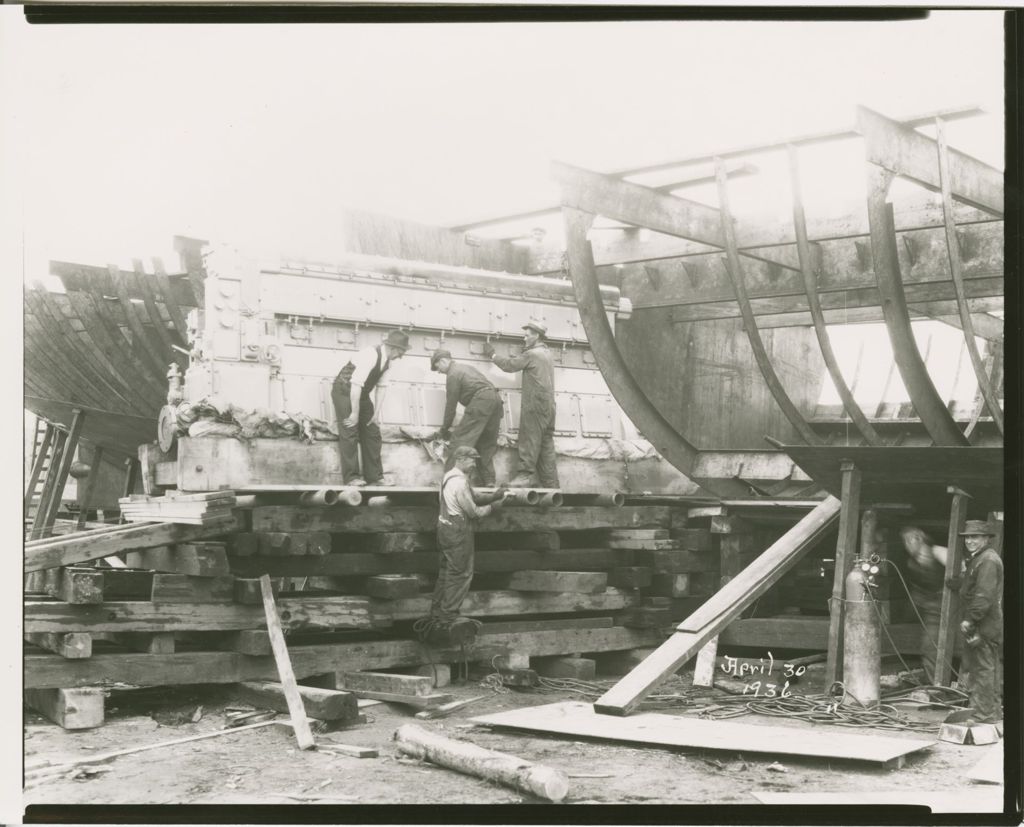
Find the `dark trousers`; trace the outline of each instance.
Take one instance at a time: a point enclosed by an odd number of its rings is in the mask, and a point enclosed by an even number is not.
[[[523,476],[537,479],[542,488],[559,488],[554,442],[555,405],[553,400],[524,400],[520,417],[518,440],[518,468],[516,476]]]
[[[971,706],[974,710],[976,720],[980,722],[995,722],[1002,718],[1001,704],[1002,684],[999,644],[983,637],[976,646],[964,645],[961,668],[968,672],[968,688]]]
[[[434,618],[450,621],[455,619],[469,590],[474,571],[475,546],[472,527],[466,518],[457,516],[449,518],[453,525],[446,525],[439,522],[437,528],[437,539],[439,550],[439,571],[433,595],[430,615]]]
[[[461,446],[475,447],[480,456],[477,466],[479,470],[480,485],[487,487],[495,486],[496,479],[494,460],[497,449],[497,440],[504,411],[500,397],[495,393],[477,393],[466,407],[458,424],[452,429],[449,450],[445,468],[446,472],[454,466],[454,450]]]
[[[343,481],[347,483],[360,475],[359,449],[362,449],[362,477],[369,482],[375,482],[383,477],[381,454],[382,439],[379,427],[370,421],[374,411],[374,407],[369,397],[364,395],[361,400],[358,421],[354,427],[346,427],[342,422],[351,414],[350,385],[346,382],[336,380],[332,386],[331,396],[337,417],[338,435],[338,447]]]

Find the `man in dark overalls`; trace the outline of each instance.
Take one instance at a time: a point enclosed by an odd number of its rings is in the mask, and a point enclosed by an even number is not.
[[[478,469],[481,486],[493,487],[496,481],[494,458],[497,451],[497,441],[504,410],[501,398],[493,383],[473,367],[453,361],[450,351],[438,350],[431,355],[431,368],[446,376],[446,404],[442,426],[439,433],[442,439],[451,439],[445,469],[446,473],[454,467],[454,452],[461,446],[474,447],[479,453]],[[462,419],[453,429],[452,424],[459,403],[464,407]]]
[[[946,571],[947,549],[931,543],[923,530],[915,526],[905,526],[900,531],[904,546],[908,553],[907,568],[910,596],[923,624],[920,643],[922,664],[926,683],[934,684],[937,649],[940,625],[940,614]]]
[[[1002,592],[1003,588],[1003,562],[990,544],[995,533],[986,521],[968,520],[962,533],[967,553],[966,568],[959,594],[962,620],[959,627],[965,638],[963,665],[968,673],[968,689],[974,714],[973,720],[980,723],[993,723],[1002,719],[1001,702],[1000,650],[1003,638]]]
[[[544,325],[532,321],[523,327],[525,348],[519,356],[498,356],[489,342],[485,345],[484,352],[502,370],[509,373],[523,371],[522,394],[518,440],[518,469],[514,479],[508,484],[512,488],[538,486],[548,488],[559,488],[554,442],[555,408],[553,358],[544,340],[547,331]]]
[[[476,622],[459,616],[459,610],[469,590],[474,571],[475,546],[474,542],[473,521],[489,514],[502,506],[507,492],[499,490],[490,495],[479,495],[474,493],[468,478],[479,458],[478,452],[470,446],[460,446],[453,451],[454,467],[445,474],[440,487],[437,538],[439,553],[439,569],[429,616],[416,622],[414,629],[422,640],[433,643],[450,644],[466,644],[475,637]]]
[[[409,338],[404,332],[390,331],[382,344],[361,349],[340,371],[333,383],[331,395],[337,418],[339,455],[343,480],[346,485],[388,485],[392,483],[384,477],[381,456],[382,441],[373,396],[381,378],[393,361],[402,357],[409,348]],[[362,449],[362,473],[360,473],[359,449]]]

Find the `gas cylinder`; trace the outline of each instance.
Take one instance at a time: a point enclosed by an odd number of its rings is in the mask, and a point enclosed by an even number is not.
[[[880,618],[868,585],[873,574],[857,563],[845,579],[845,610],[843,646],[843,681],[847,694],[846,704],[873,706],[878,704],[880,696],[881,644]]]

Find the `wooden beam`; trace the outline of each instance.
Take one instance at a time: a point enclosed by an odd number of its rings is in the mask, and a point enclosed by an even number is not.
[[[359,718],[359,714],[356,696],[350,692],[306,686],[296,686],[307,716],[320,720],[355,723]],[[279,712],[290,712],[283,684],[269,681],[240,682],[235,690],[239,698],[260,708],[274,709]]]
[[[104,705],[105,697],[102,689],[68,688],[52,688],[48,689],[26,689],[25,694],[25,703],[52,721],[65,729],[74,730],[94,728],[102,725],[104,721]]]
[[[206,526],[197,526],[160,523],[127,524],[106,530],[88,531],[51,539],[37,543],[26,543],[24,571],[28,572],[92,561],[127,551],[166,545],[172,543],[229,533],[239,527],[233,516]]]
[[[908,178],[932,191],[941,191],[936,141],[921,134],[864,106],[857,106],[857,131],[863,136],[867,160],[897,175]],[[958,200],[1001,217],[1004,210],[1004,195],[1003,174],[998,170],[962,152],[949,150],[949,185],[952,195]]]
[[[916,412],[930,435],[937,445],[969,445],[967,440],[954,421],[944,401],[937,392],[918,348],[911,325],[896,250],[896,242],[892,206],[886,199],[892,177],[891,173],[872,167],[868,175],[868,211],[871,230],[872,255],[878,289],[883,300],[882,309],[893,351],[893,356]]]
[[[627,715],[662,681],[695,655],[703,645],[723,629],[797,562],[808,549],[834,521],[840,512],[840,501],[833,497],[828,497],[727,585],[714,595],[677,627],[676,632],[641,664],[598,699],[594,706],[596,711],[612,715]]]
[[[996,394],[990,383],[975,338],[973,318],[969,308],[963,278],[961,252],[954,221],[951,183],[950,152],[945,140],[944,128],[940,119],[936,122],[939,174],[944,211],[946,244],[952,280],[955,288],[959,319],[964,333],[965,344],[977,379],[978,387],[988,407],[990,414],[1000,433],[1004,432],[1002,411]]]
[[[935,664],[935,685],[949,686],[952,678],[952,663],[958,629],[959,603],[958,591],[947,586],[943,587]],[[970,496],[959,489],[949,488],[952,497],[947,545],[946,578],[957,578],[961,576],[964,558],[964,543],[960,533],[963,529],[966,521]]]
[[[717,178],[722,230],[726,252],[727,269],[743,321],[743,326],[755,360],[764,381],[780,410],[803,441],[811,445],[821,444],[821,440],[809,425],[803,415],[793,402],[778,376],[767,352],[747,295],[742,263],[740,259],[729,201],[724,169],[719,160]]]
[[[841,466],[842,480],[840,517],[831,598],[829,604],[829,615],[826,670],[823,692],[828,692],[834,682],[841,679],[841,671],[843,659],[843,626],[845,615],[845,580],[856,554],[860,515],[861,473],[853,462],[844,462]]]
[[[66,660],[55,655],[29,654],[24,657],[24,686],[31,688],[64,688],[95,685],[112,680],[141,685],[177,685],[189,683],[234,683],[246,680],[278,680],[273,658],[218,651],[178,652],[172,655],[124,654],[95,654],[88,660]],[[507,652],[529,652],[534,656],[625,650],[656,645],[663,637],[657,630],[613,628],[560,628],[549,631],[519,632],[479,635],[472,656],[482,661]],[[383,669],[421,665],[427,660],[419,641],[387,639],[359,642],[293,646],[290,651],[293,668],[298,678],[333,672],[340,663],[348,670]],[[434,662],[456,662],[461,655],[457,649],[434,651]]]

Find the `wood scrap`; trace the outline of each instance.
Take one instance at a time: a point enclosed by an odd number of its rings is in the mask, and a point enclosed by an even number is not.
[[[348,756],[358,758],[369,758],[378,757],[379,752],[376,748],[364,747],[342,744],[334,742],[322,742],[317,745],[318,751],[339,753]]]
[[[206,525],[211,522],[231,515],[232,510],[237,503],[233,491],[188,495],[153,497],[145,495],[132,495],[118,500],[121,512],[127,522],[179,523],[193,525]]]
[[[446,717],[451,714],[459,710],[477,702],[495,696],[493,695],[480,695],[468,699],[453,701],[431,709],[427,709],[416,713],[414,717],[423,720],[428,720]]]
[[[453,740],[415,725],[407,724],[395,731],[394,739],[401,753],[483,779],[498,782],[510,787],[553,802],[562,801],[568,793],[569,783],[565,774],[559,770],[530,762],[512,755],[486,749],[464,742]]]
[[[295,734],[299,748],[305,750],[315,747],[315,742],[307,721],[302,700],[298,690],[295,675],[292,668],[277,609],[269,576],[263,575],[260,581],[268,633]]]

